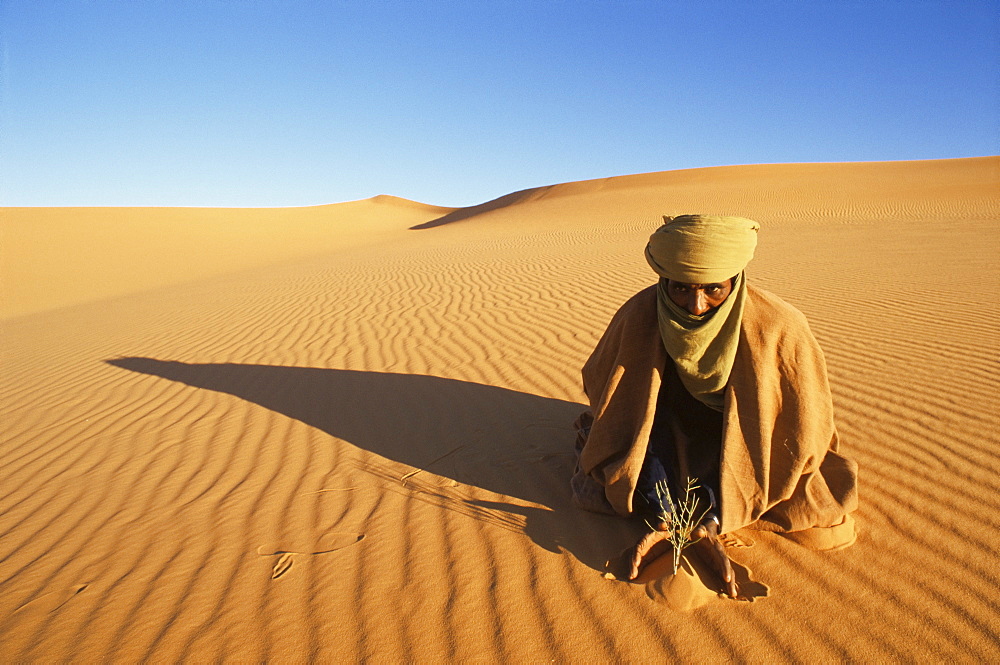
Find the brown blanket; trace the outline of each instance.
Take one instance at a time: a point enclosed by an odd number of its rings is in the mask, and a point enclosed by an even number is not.
[[[838,441],[824,357],[801,312],[766,291],[749,287],[741,328],[738,350],[725,395],[723,441],[720,464],[720,507],[723,532],[749,527],[781,532],[814,549],[830,549],[850,545],[855,538],[854,523],[848,514],[857,507],[857,464],[838,453]],[[580,474],[602,486],[609,505],[620,515],[631,515],[633,494],[648,445],[660,383],[669,360],[659,335],[655,286],[637,293],[618,311],[583,370],[584,387],[593,408],[578,423],[591,426],[580,441]],[[572,485],[581,506],[588,502],[578,477]]]

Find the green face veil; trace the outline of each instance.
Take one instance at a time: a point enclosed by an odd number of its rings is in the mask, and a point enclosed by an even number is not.
[[[652,234],[645,251],[647,261],[660,278],[657,291],[659,328],[667,353],[673,360],[683,384],[694,397],[714,409],[723,411],[724,391],[735,359],[746,293],[745,267],[753,257],[759,225],[752,220],[736,217],[685,215],[677,217],[664,217],[665,224]],[[707,284],[724,282],[733,278],[732,290],[727,299],[715,309],[701,316],[692,315],[671,300],[667,291],[668,280],[689,284]]]

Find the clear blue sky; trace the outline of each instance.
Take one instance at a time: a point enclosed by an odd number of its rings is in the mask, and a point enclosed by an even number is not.
[[[1000,1],[952,0],[933,2],[894,0],[653,1],[487,0],[426,1],[352,0],[305,2],[287,0],[0,0],[0,205],[121,205],[278,206],[332,203],[385,193],[441,205],[472,205],[519,189],[582,179],[694,167],[749,163],[928,159],[1000,154]]]

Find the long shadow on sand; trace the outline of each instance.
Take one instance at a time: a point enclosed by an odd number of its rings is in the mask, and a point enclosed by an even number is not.
[[[632,527],[623,520],[585,513],[571,504],[568,482],[574,467],[572,422],[583,408],[580,404],[485,385],[430,376],[299,367],[231,364],[194,364],[137,357],[106,360],[110,365],[208,390],[227,393],[299,421],[385,458],[500,495],[489,500],[456,499],[446,492],[424,491],[417,498],[432,500],[470,516],[521,529],[539,545],[553,552],[565,548],[587,565],[600,570],[605,560],[634,539]],[[419,482],[406,483],[376,465],[356,466],[351,473],[371,472],[383,477],[395,491],[411,491]],[[548,509],[503,501],[504,496],[547,507]]]

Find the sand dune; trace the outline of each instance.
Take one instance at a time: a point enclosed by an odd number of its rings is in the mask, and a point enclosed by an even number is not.
[[[5,208],[0,234],[4,255],[0,281],[3,296],[0,319],[117,296],[297,259],[334,250],[378,243],[386,238],[386,233],[444,215],[453,209],[426,205],[391,196],[378,196],[371,199],[338,204],[300,208],[242,209],[206,208]]]
[[[5,661],[550,661],[572,662],[728,659],[744,661],[988,662],[1000,659],[997,541],[1000,530],[1000,195],[1000,158],[922,162],[745,166],[645,174],[537,188],[459,211],[386,198],[311,208],[280,210],[125,209],[2,209],[3,301],[0,388],[0,657]],[[770,534],[746,533],[731,555],[765,591],[753,604],[717,599],[685,613],[649,599],[656,589],[604,579],[604,562],[636,539],[638,525],[574,510],[568,492],[574,417],[583,406],[579,369],[617,306],[653,279],[640,250],[662,215],[693,211],[744,214],[764,225],[750,279],[803,309],[826,352],[844,447],[862,466],[861,536],[853,549],[815,554]]]

